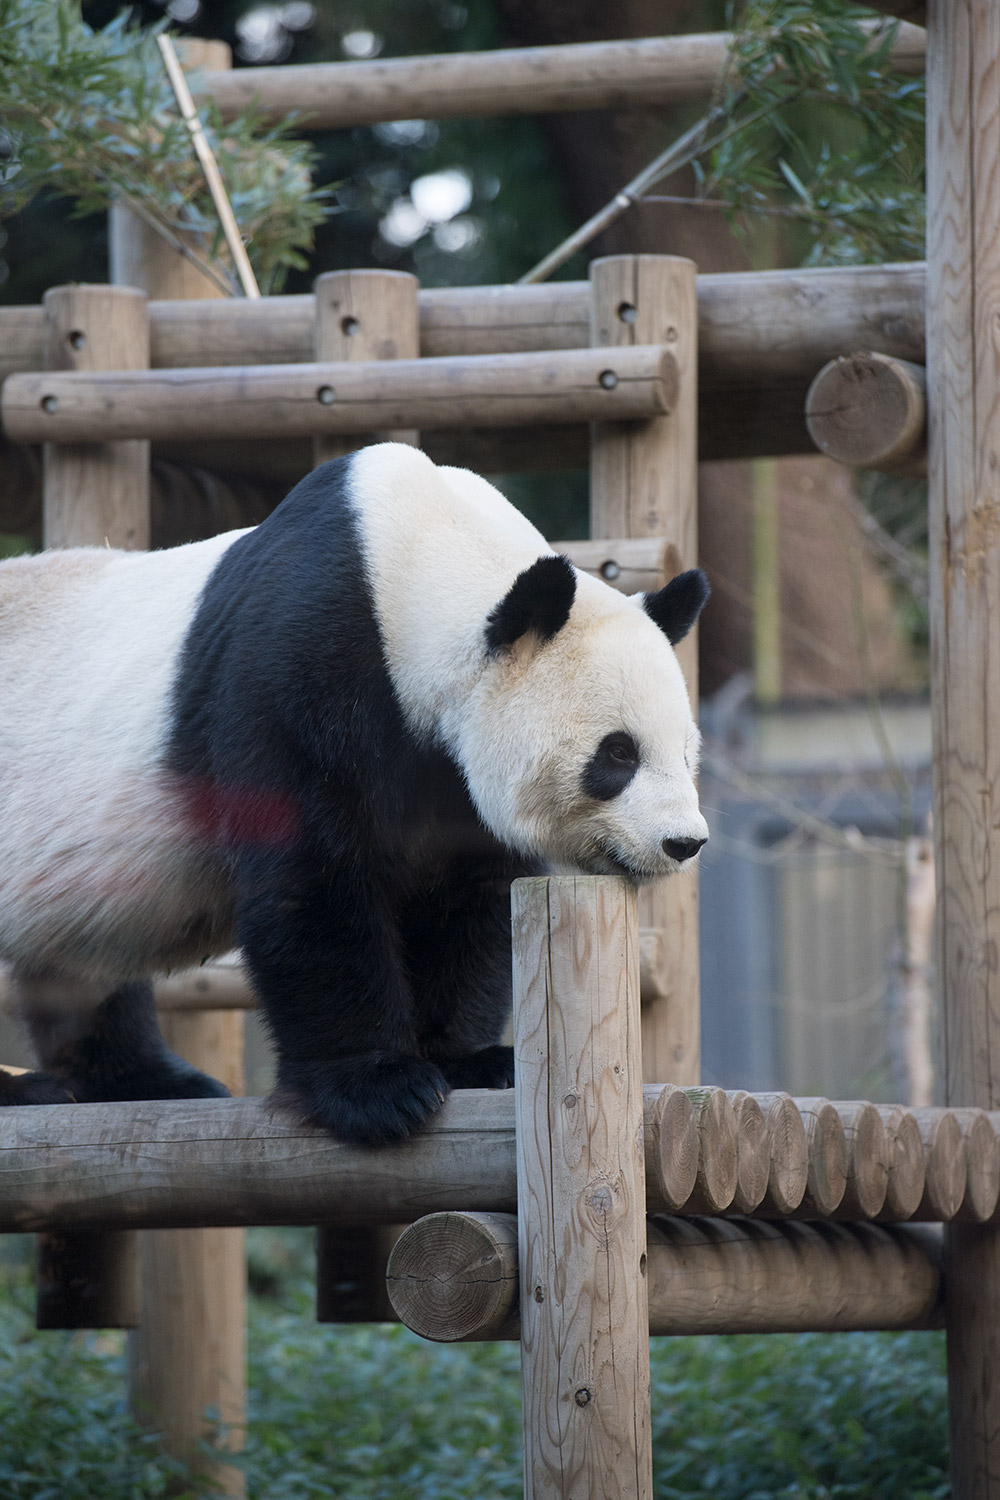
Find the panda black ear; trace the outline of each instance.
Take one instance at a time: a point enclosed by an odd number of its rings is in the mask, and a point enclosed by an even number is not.
[[[710,594],[710,587],[703,570],[694,569],[679,575],[657,592],[643,594],[643,607],[652,620],[666,635],[671,644],[675,645],[687,635],[695,623]]]
[[[568,620],[576,589],[576,576],[572,565],[565,556],[543,556],[518,575],[508,592],[489,614],[486,625],[486,644],[490,653],[494,654],[511,645],[528,632],[533,632],[544,642],[552,638]]]

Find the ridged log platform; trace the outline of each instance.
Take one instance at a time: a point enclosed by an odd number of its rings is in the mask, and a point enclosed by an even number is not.
[[[930,1227],[783,1223],[701,1218],[651,1220],[647,1226],[646,1271],[651,1335],[928,1328],[941,1326],[941,1233]],[[464,1213],[433,1214],[407,1227],[394,1247],[387,1268],[388,1295],[400,1320],[422,1336],[439,1341],[519,1338],[517,1224],[513,1216]]]
[[[455,1092],[427,1131],[402,1147],[375,1152],[341,1145],[265,1101],[250,1099],[34,1107],[0,1110],[0,1232],[52,1229],[215,1226],[349,1221],[400,1223],[446,1209],[510,1213],[516,1206],[513,1093],[477,1090]],[[650,1085],[643,1092],[647,1207],[650,1212],[748,1214],[760,1219],[997,1222],[1000,1191],[1000,1112],[965,1109],[906,1109],[867,1103]]]

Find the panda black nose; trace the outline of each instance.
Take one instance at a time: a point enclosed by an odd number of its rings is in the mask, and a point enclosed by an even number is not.
[[[691,838],[687,839],[663,839],[662,846],[665,853],[678,862],[686,861],[696,855],[707,841],[705,838]]]

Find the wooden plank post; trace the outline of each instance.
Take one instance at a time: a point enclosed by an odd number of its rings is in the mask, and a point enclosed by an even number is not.
[[[226,1455],[242,1446],[246,1403],[246,1258],[244,1229],[146,1230],[141,1237],[141,1322],[129,1341],[130,1402],[135,1415],[160,1433],[168,1450],[197,1464],[224,1494],[243,1495],[244,1475],[226,1460]],[[140,287],[152,300],[220,298],[217,285],[122,205],[111,210],[109,229],[111,279]],[[244,1018],[242,1012],[221,1009],[159,1016],[166,1043],[195,1066],[222,1081],[235,1095],[243,1092]],[[227,44],[185,38],[180,55],[185,68],[226,68],[232,63]],[[214,1429],[206,1419],[207,1411],[218,1413],[222,1426],[219,1461],[205,1457],[202,1444]]]
[[[1000,10],[994,0],[928,0],[928,200],[927,356],[932,662],[935,791],[934,816],[938,888],[938,964],[943,993],[945,1091],[949,1104],[996,1109],[1000,1104],[1000,740],[1000,348],[1000,41]],[[953,1496],[957,1500],[993,1500],[1000,1495],[1000,1229],[956,1223],[946,1229],[946,1283]]]
[[[519,1245],[526,1500],[648,1500],[652,1493],[645,1197],[639,1010],[639,967],[636,893],[619,880],[600,877],[551,877],[517,881],[512,893]]]
[[[364,361],[420,357],[417,278],[409,273],[373,270],[356,270],[325,273],[315,280],[314,358],[319,361]],[[346,1323],[392,1320],[396,1317],[386,1290],[386,1266],[402,1225],[318,1225],[316,1251],[316,1317],[319,1322]],[[419,432],[405,430],[347,437],[325,436],[313,439],[314,464],[341,456],[374,441],[391,440],[419,445]]]
[[[149,443],[133,441],[43,447],[43,541],[48,549],[86,545],[137,548],[149,546]],[[138,1242],[131,1232],[95,1230],[38,1236],[36,1320],[38,1328],[134,1327],[139,1317]],[[60,370],[142,369],[149,365],[148,301],[141,291],[97,285],[76,285],[50,289],[44,297],[47,369]]]
[[[239,1497],[245,1493],[244,1473],[227,1461],[227,1455],[242,1449],[246,1422],[247,1364],[246,1335],[247,1295],[245,1229],[199,1228],[145,1231],[142,1235],[141,1321],[128,1340],[130,1399],[136,1417],[158,1430],[168,1451],[195,1464],[215,1485],[213,1492]],[[220,1079],[235,1096],[243,1093],[244,1014],[239,1011],[170,1012],[159,1019],[167,1044],[199,1068]],[[217,1456],[205,1456],[204,1441],[217,1436]],[[221,1427],[205,1414],[216,1413]]]
[[[595,538],[661,537],[664,541],[664,571],[667,578],[697,564],[697,304],[695,263],[682,257],[639,255],[597,259],[590,267],[592,298],[591,344],[618,346],[661,344],[671,349],[678,363],[679,387],[673,413],[644,422],[593,424],[591,442],[591,535]],[[639,927],[652,958],[644,976],[643,1065],[646,1082],[697,1084],[700,1080],[700,1038],[697,874],[689,870],[640,892]],[[697,644],[695,631],[677,648],[694,708],[697,704]]]

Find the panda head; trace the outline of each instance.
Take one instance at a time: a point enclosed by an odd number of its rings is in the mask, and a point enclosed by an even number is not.
[[[463,718],[459,753],[472,797],[488,827],[505,843],[561,867],[646,881],[674,872],[704,844],[709,830],[698,806],[695,778],[699,738],[674,645],[689,632],[710,592],[704,574],[697,570],[680,575],[657,593],[624,597],[588,575],[578,575],[566,558],[543,556],[519,575],[482,624],[483,668]]]

